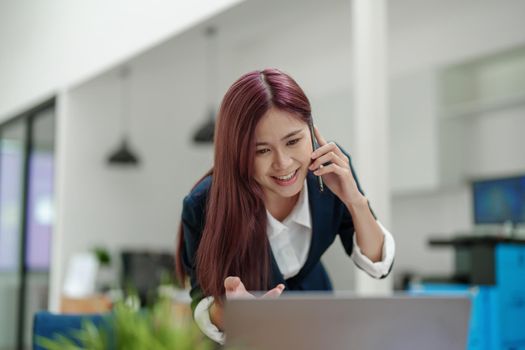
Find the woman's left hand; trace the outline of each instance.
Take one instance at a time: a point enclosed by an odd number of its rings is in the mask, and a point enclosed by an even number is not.
[[[313,152],[311,156],[313,163],[309,166],[309,170],[313,171],[314,175],[322,177],[324,183],[333,193],[337,195],[342,202],[348,205],[362,200],[364,197],[359,191],[355,180],[352,174],[348,157],[344,154],[334,142],[327,143],[320,133],[316,126],[314,128],[315,135],[319,145],[319,148]],[[329,162],[330,165],[322,166]]]

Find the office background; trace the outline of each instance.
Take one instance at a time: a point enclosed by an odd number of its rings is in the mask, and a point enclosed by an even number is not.
[[[8,212],[5,202],[13,199],[19,205],[23,190],[8,195],[2,187],[0,251],[0,308],[0,349],[9,348],[15,333],[20,270],[21,244],[27,243],[28,288],[25,310],[28,320],[33,310],[57,303],[68,259],[75,253],[101,244],[114,253],[123,249],[170,250],[174,247],[183,195],[210,166],[213,155],[211,145],[194,145],[192,135],[207,118],[210,105],[216,107],[229,84],[244,72],[262,67],[277,67],[291,74],[308,94],[319,129],[351,153],[353,146],[353,114],[351,2],[347,0],[311,1],[288,0],[202,1],[177,3],[128,1],[73,3],[58,0],[41,2],[19,1],[3,2],[0,6],[0,136],[2,140],[2,182],[8,172],[20,189],[23,183],[21,156],[28,135],[32,135],[35,154],[40,154],[39,168],[49,181],[39,187],[44,193],[33,201],[41,208],[27,213],[43,226],[23,242],[21,234],[23,213],[16,208]],[[525,3],[521,1],[390,0],[388,4],[386,31],[389,102],[390,229],[398,246],[393,280],[405,274],[451,274],[454,262],[452,250],[428,248],[428,236],[446,236],[473,230],[471,179],[502,177],[525,173],[522,136],[525,125]],[[337,243],[324,258],[337,289],[353,289],[355,272]],[[140,158],[140,166],[127,169],[108,166],[107,157],[118,145],[124,128],[128,128],[130,145]],[[213,42],[204,34],[210,25],[217,29]],[[121,74],[124,65],[130,71],[124,81]],[[122,88],[128,92],[123,101]]]

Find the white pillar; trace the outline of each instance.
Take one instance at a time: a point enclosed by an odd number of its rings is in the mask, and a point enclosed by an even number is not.
[[[388,82],[387,69],[386,42],[387,0],[352,0],[353,65],[354,91],[354,123],[352,133],[354,138],[353,161],[361,183],[376,215],[386,228],[390,228],[390,207],[391,203],[389,179],[389,138],[388,97],[387,90]],[[373,279],[360,270],[356,269],[355,289],[356,293],[365,295],[378,294],[389,294],[392,290],[392,277],[385,280],[377,280]]]
[[[49,311],[57,313],[60,311],[60,307],[63,275],[65,269],[64,262],[64,245],[65,233],[63,227],[64,218],[62,205],[65,191],[65,186],[64,171],[66,163],[66,139],[67,135],[66,131],[69,126],[69,121],[67,117],[67,102],[69,96],[65,88],[59,90],[56,98],[55,117],[55,135],[56,140],[55,145],[55,173],[54,186],[55,190],[54,213],[55,218],[51,243],[51,254],[50,269],[48,307]]]

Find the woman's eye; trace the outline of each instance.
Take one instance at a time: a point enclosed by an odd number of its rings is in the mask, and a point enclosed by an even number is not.
[[[298,139],[295,139],[288,141],[287,145],[294,145],[299,142],[300,138],[296,138]]]
[[[260,149],[256,151],[257,154],[261,154],[261,155],[266,153],[269,152],[269,149]]]

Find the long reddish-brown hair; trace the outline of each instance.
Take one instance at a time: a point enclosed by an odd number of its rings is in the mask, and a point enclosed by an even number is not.
[[[195,259],[197,279],[205,295],[217,297],[224,295],[224,279],[228,276],[239,276],[248,290],[269,290],[270,274],[270,256],[269,245],[266,234],[266,215],[262,190],[254,179],[255,129],[257,124],[269,109],[273,107],[289,112],[308,124],[311,119],[311,109],[309,101],[300,86],[288,75],[276,69],[266,69],[247,73],[237,80],[228,90],[222,101],[217,120],[214,142],[215,150],[213,169],[207,174],[213,174],[207,201],[205,226]],[[176,258],[178,279],[184,284],[185,272],[182,263],[181,253],[184,248],[184,235],[181,223]]]

